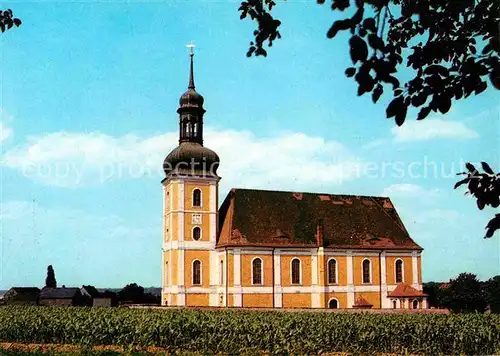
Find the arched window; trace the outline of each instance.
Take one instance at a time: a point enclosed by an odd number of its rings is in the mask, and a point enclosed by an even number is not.
[[[419,308],[419,304],[418,300],[414,299],[416,300],[413,300],[412,305],[413,303],[413,309],[417,309]]]
[[[402,283],[403,281],[403,261],[399,259],[395,262],[395,277],[396,283]]]
[[[294,284],[300,284],[301,282],[301,268],[300,264],[301,264],[300,260],[297,258],[296,258],[292,260],[291,265],[291,283]]]
[[[371,283],[371,281],[370,260],[366,259],[362,261],[362,283]]]
[[[192,266],[192,284],[195,285],[200,285],[201,283],[201,262],[198,260],[194,260]]]
[[[396,300],[393,300],[392,303],[394,309],[398,308],[397,307],[397,303]]]
[[[192,235],[193,240],[198,241],[201,237],[201,228],[197,226],[193,228]]]
[[[262,260],[259,258],[255,258],[252,262],[252,284],[256,285],[260,285],[263,284],[262,272],[263,272],[262,264]]]
[[[201,207],[201,190],[199,189],[195,189],[193,192],[193,203],[192,203],[194,207]]]
[[[328,282],[329,284],[333,284],[337,283],[337,264],[336,260],[332,258],[333,259],[328,260],[328,269],[327,267],[328,275]]]
[[[328,304],[328,308],[333,309],[337,309],[338,307],[338,301],[335,299],[331,299]]]

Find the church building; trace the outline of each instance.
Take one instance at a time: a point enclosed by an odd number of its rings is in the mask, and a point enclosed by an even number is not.
[[[163,165],[166,177],[162,182],[163,187],[162,306],[256,307],[273,308],[390,308],[417,309],[426,308],[426,296],[422,291],[421,259],[422,249],[410,236],[389,198],[381,197],[240,189],[231,189],[220,206],[218,199],[220,178],[217,173],[220,161],[218,155],[204,145],[203,137],[204,99],[195,89],[193,69],[193,53],[191,52],[188,90],[180,97],[179,116],[179,144],[166,158]]]

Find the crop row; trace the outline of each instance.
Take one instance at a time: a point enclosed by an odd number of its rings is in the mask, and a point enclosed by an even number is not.
[[[157,346],[173,350],[190,350],[211,353],[221,352],[235,354],[256,350],[267,351],[275,354],[335,352],[370,353],[457,354],[494,354],[500,352],[500,315],[488,314],[451,314],[445,315],[423,314],[386,314],[256,311],[218,310],[169,310],[84,308],[16,307],[0,307],[0,341],[31,343],[66,343],[84,345],[117,345],[129,347]]]

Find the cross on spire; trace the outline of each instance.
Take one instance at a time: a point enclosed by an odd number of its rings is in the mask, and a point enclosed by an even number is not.
[[[188,88],[190,89],[194,89],[195,87],[194,83],[193,64],[194,48],[196,45],[191,41],[190,43],[186,45],[190,50],[190,70],[189,83]]]
[[[190,56],[193,56],[194,54],[194,47],[196,47],[196,45],[192,42],[194,41],[189,41],[191,42],[187,44],[186,47],[190,49]]]

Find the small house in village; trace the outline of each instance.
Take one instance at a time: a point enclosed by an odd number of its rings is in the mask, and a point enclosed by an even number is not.
[[[10,305],[37,305],[38,301],[38,297],[40,292],[39,288],[33,287],[13,287],[6,292],[3,296],[3,304]]]
[[[39,298],[39,305],[50,306],[84,306],[86,301],[79,288],[67,288],[63,287],[61,288],[43,288],[40,293]]]
[[[115,301],[116,297],[114,293],[107,291],[101,294],[94,286],[88,285],[87,286],[83,285],[80,289],[80,291],[85,300],[85,305],[89,306],[100,307],[110,307],[115,305]]]

